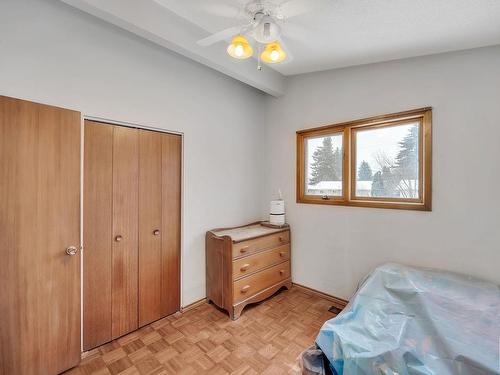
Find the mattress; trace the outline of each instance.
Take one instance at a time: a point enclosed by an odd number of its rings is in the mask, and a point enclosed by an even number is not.
[[[334,374],[383,374],[398,375],[415,374],[454,375],[469,374],[480,375],[500,374],[500,286],[469,276],[428,269],[419,269],[396,264],[386,264],[379,267],[366,277],[346,308],[336,317],[324,323],[316,339],[317,344],[327,358]]]

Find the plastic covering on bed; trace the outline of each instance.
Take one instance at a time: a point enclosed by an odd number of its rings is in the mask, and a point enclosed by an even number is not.
[[[435,270],[412,268],[395,264],[386,264],[373,271],[363,282],[347,307],[336,317],[326,322],[315,341],[329,361],[334,374],[360,374],[423,375],[500,374],[500,291],[499,286],[472,277]]]

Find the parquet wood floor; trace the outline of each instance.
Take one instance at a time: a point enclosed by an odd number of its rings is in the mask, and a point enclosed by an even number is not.
[[[127,335],[84,354],[81,365],[65,373],[67,375],[86,375],[177,374],[181,375],[222,374],[299,374],[298,356],[306,348],[312,345],[319,330],[324,321],[333,317],[334,313],[328,312],[331,302],[293,287],[290,291],[282,291],[261,303],[247,307],[240,318],[232,322],[226,313],[209,304],[205,304],[184,313],[178,313],[153,323]]]

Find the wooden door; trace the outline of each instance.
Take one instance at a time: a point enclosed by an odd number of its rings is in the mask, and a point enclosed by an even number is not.
[[[112,306],[111,302],[112,270],[112,230],[113,146],[113,127],[103,124],[85,120],[84,139],[84,151],[83,240],[84,249],[83,254],[83,347],[86,351],[112,340]]]
[[[181,182],[181,159],[182,145],[180,136],[141,130],[140,134],[139,203],[139,325],[142,326],[180,310],[180,258]]]
[[[162,243],[162,262],[164,266],[162,277],[161,301],[162,317],[171,314],[180,309],[180,259],[181,237],[181,191],[182,183],[181,179],[182,145],[182,139],[180,135],[162,134]]]
[[[161,318],[162,314],[161,304],[162,300],[162,274],[165,267],[162,258],[162,165],[162,141],[161,134],[145,130],[140,130],[139,137],[139,264],[139,326],[145,325]]]
[[[112,335],[114,339],[138,328],[138,152],[139,146],[137,129],[113,126],[113,207],[112,272]]]
[[[80,253],[71,256],[66,253],[67,247],[74,246],[78,250],[80,242],[80,139],[81,117],[77,112],[0,96],[0,341],[0,374],[55,374],[77,365],[80,359]]]

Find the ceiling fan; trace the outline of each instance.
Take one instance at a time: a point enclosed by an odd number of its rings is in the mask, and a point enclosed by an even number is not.
[[[228,54],[232,57],[238,59],[247,59],[253,55],[253,49],[251,43],[248,41],[247,36],[251,38],[256,42],[259,52],[258,59],[270,64],[279,63],[286,60],[292,61],[292,55],[283,39],[290,36],[283,32],[289,24],[284,22],[292,18],[312,11],[330,2],[332,0],[287,0],[283,1],[259,0],[251,0],[244,5],[240,13],[246,21],[243,25],[232,27],[218,32],[196,42],[202,46],[209,46],[219,41],[227,39],[232,36],[232,40],[227,49]],[[261,69],[259,62],[258,67]]]
[[[289,23],[289,19],[308,13],[330,4],[332,0],[253,0],[221,1],[207,0],[202,2],[201,8],[211,15],[229,18],[239,21],[240,25],[228,28],[215,33],[196,42],[199,46],[207,47],[217,42],[232,39],[227,49],[228,54],[235,59],[246,59],[252,57],[256,46],[258,53],[258,69],[261,70],[260,60],[270,64],[274,64],[293,59],[291,52],[286,45],[285,39],[295,39],[300,38],[301,30],[300,26]],[[166,0],[156,0],[157,2],[165,4]],[[238,2],[240,6],[231,3]],[[248,39],[252,40],[251,44]]]

